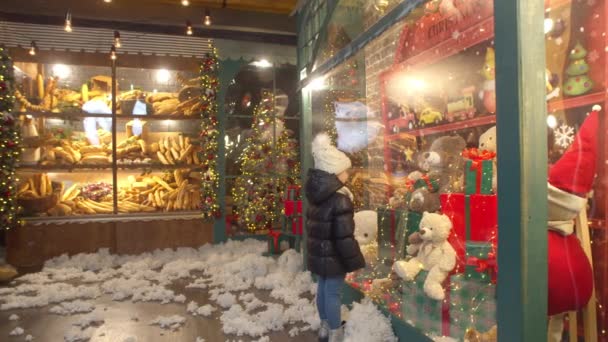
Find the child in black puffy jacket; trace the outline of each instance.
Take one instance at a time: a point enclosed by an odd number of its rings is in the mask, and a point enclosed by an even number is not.
[[[354,218],[353,196],[349,189],[344,185],[348,178],[348,171],[351,167],[351,161],[345,154],[332,145],[329,137],[325,134],[320,134],[313,139],[312,148],[315,168],[309,170],[305,190],[309,205],[306,213],[308,238],[307,243],[308,254],[307,261],[308,269],[318,277],[317,305],[321,321],[321,327],[319,331],[319,338],[323,340],[329,337],[329,342],[339,342],[343,340],[344,333],[340,316],[341,300],[340,296],[346,273],[365,267],[365,262],[358,244],[354,236]]]

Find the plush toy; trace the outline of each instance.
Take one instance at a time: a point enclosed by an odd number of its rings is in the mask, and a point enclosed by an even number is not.
[[[426,295],[435,300],[443,300],[445,297],[445,291],[442,284],[449,274],[454,268],[456,264],[456,253],[454,249],[448,241],[449,234],[452,228],[452,223],[446,215],[424,212],[420,224],[419,235],[422,241],[421,243],[411,244],[407,247],[407,253],[413,257],[406,261],[401,260],[394,263],[393,269],[398,276],[405,280],[410,281],[414,280],[421,270],[429,271],[424,283],[423,288]]]
[[[481,73],[485,79],[482,89],[479,95],[480,99],[482,99],[485,110],[493,115],[496,111],[496,104],[495,81],[495,52],[493,48],[487,48],[485,58],[485,62]]]
[[[435,212],[439,210],[441,206],[439,193],[431,191],[428,187],[422,187],[414,190],[409,196],[408,209],[411,211],[420,213],[427,212]]]
[[[586,195],[592,190],[596,173],[598,146],[599,112],[602,107],[594,106],[592,111],[586,118],[575,137],[574,141],[563,155],[549,170],[548,183],[548,315],[552,316],[549,321],[549,341],[561,341],[561,334],[563,327],[564,316],[567,312],[581,310],[589,301],[593,291],[593,274],[589,260],[584,252],[580,242],[574,233],[574,220],[581,211],[586,209],[587,203]]]
[[[464,342],[495,342],[498,340],[497,331],[497,327],[495,324],[491,329],[483,333],[478,331],[473,328],[467,330],[464,336]]]
[[[337,148],[348,153],[355,153],[365,148],[375,140],[382,126],[378,121],[373,112],[364,104],[358,101],[356,102],[334,102],[336,118],[335,124],[337,132]]]
[[[372,264],[377,258],[377,251],[378,247],[377,243],[378,225],[378,215],[376,211],[370,210],[365,210],[354,213],[355,231],[355,238],[359,244],[365,259],[368,264]]]
[[[422,153],[420,163],[422,169],[428,171],[429,176],[435,179],[439,179],[439,189],[440,193],[444,193],[463,192],[464,160],[461,153],[467,145],[461,136],[443,136],[433,141],[428,152]]]
[[[389,200],[389,206],[394,209],[404,209],[408,207],[408,203],[407,198],[410,191],[407,187],[399,187],[393,192],[393,196]],[[423,177],[423,173],[419,171],[413,171],[408,174],[406,179],[406,183],[414,183]]]
[[[496,143],[496,126],[493,126],[481,135],[479,141],[479,150],[485,150],[493,152],[497,152]],[[494,193],[496,193],[497,187],[497,167],[496,158],[494,158],[493,163],[492,188]]]

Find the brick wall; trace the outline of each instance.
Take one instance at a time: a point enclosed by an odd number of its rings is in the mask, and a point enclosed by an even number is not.
[[[380,92],[379,75],[384,71],[391,67],[393,61],[396,48],[399,41],[399,37],[403,27],[403,22],[399,22],[385,32],[380,36],[366,46],[364,50],[365,56],[365,63],[366,91],[367,105],[376,113],[381,114]]]

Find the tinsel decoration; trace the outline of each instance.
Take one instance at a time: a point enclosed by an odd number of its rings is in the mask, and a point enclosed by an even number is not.
[[[218,107],[216,98],[219,86],[219,64],[217,56],[217,52],[214,47],[211,53],[206,55],[200,66],[200,73],[201,85],[204,90],[202,97],[202,108],[201,112],[202,120],[200,134],[200,139],[201,148],[200,155],[202,175],[201,194],[201,202],[200,209],[205,220],[212,220],[221,217],[221,213],[217,195],[219,190],[219,175],[217,169],[218,143],[219,132],[217,127],[218,123],[217,115]]]
[[[272,228],[278,224],[281,213],[282,195],[290,185],[299,185],[300,167],[298,152],[298,144],[294,137],[294,133],[285,127],[283,118],[276,116],[274,108],[274,95],[269,91],[265,90],[262,94],[262,100],[255,110],[253,116],[251,135],[247,138],[245,147],[239,159],[241,175],[236,178],[232,193],[234,210],[238,224],[250,231],[262,230]]]
[[[2,176],[0,179],[0,219],[1,227],[6,230],[10,229],[23,223],[18,217],[19,209],[16,196],[17,194],[17,182],[16,169],[21,151],[20,134],[18,120],[14,118],[11,113],[13,109],[15,99],[14,94],[14,81],[12,60],[8,55],[6,50],[0,47],[0,168]]]

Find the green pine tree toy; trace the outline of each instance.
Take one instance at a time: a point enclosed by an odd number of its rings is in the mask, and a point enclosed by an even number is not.
[[[589,66],[585,60],[588,51],[578,42],[569,54],[569,58],[571,61],[566,70],[568,77],[564,85],[564,93],[569,96],[576,96],[584,94],[590,91],[593,87],[593,82],[587,74],[589,71]]]

